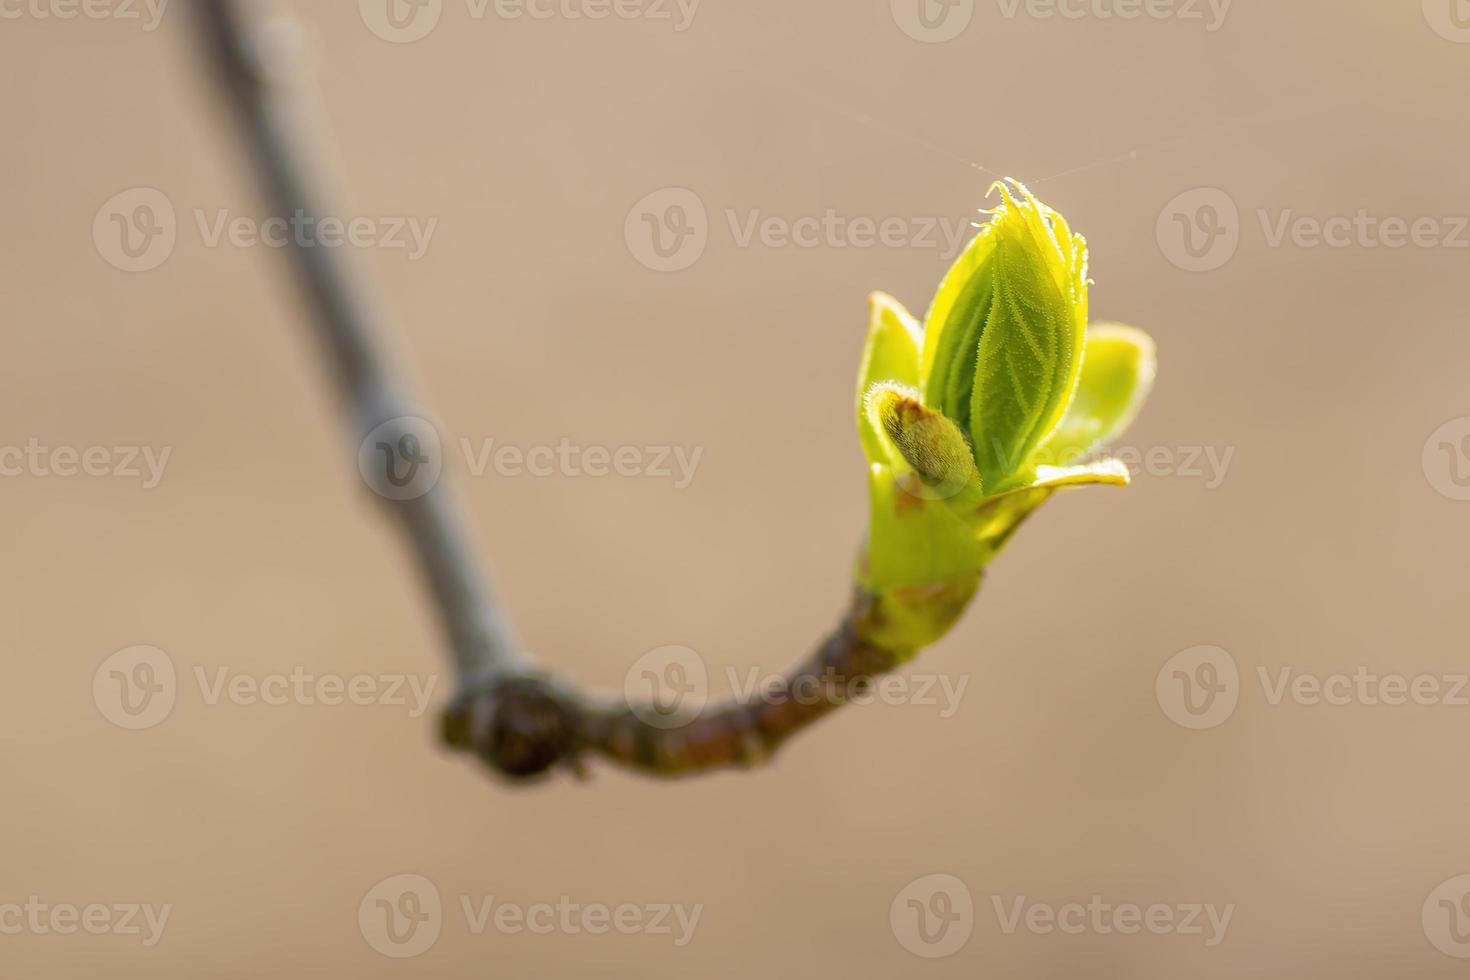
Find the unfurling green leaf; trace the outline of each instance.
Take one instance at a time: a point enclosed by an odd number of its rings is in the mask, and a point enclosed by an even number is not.
[[[859,374],[856,396],[856,410],[859,428],[865,450],[870,457],[884,454],[885,450],[872,427],[867,412],[867,399],[871,388],[878,383],[886,382],[917,388],[919,349],[921,334],[919,325],[899,302],[886,294],[876,291],[869,298],[870,309],[868,333]]]
[[[925,403],[949,416],[969,435],[968,409],[978,368],[980,341],[993,304],[994,259],[997,238],[987,225],[967,247],[945,276],[931,305],[926,321],[920,367],[922,396]]]
[[[921,369],[923,401],[953,419],[970,438],[984,487],[991,493],[1026,478],[1023,465],[1058,424],[1071,397],[1081,367],[1087,311],[1087,249],[1083,238],[1072,234],[1065,220],[1018,183],[998,185],[1004,201],[942,282],[928,316]]]
[[[1155,345],[1148,335],[1135,328],[1118,324],[1103,324],[1091,326],[1087,335],[1082,369],[1074,397],[1056,431],[1035,456],[1036,462],[1062,466],[1076,462],[1126,429],[1137,414],[1151,389],[1156,371]]]

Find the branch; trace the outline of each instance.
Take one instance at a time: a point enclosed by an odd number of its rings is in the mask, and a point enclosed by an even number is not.
[[[836,630],[787,677],[788,690],[809,692],[809,696],[712,705],[687,724],[674,729],[651,726],[625,703],[590,699],[530,665],[517,651],[509,627],[467,542],[470,538],[445,472],[429,492],[408,500],[380,500],[405,533],[446,634],[458,680],[458,692],[444,713],[443,738],[449,746],[474,753],[496,772],[512,778],[538,776],[561,764],[579,770],[582,754],[592,752],[629,767],[660,775],[689,774],[762,762],[789,739],[861,692],[869,679],[898,665],[906,653],[878,644],[887,612],[879,598],[858,591]],[[342,213],[331,211],[305,95],[280,70],[285,54],[278,32],[268,30],[251,0],[194,0],[195,22],[206,59],[243,136],[275,217],[316,219]],[[385,316],[340,249],[313,248],[294,241],[287,254],[359,441],[380,426],[413,414],[413,406],[383,341]],[[969,594],[956,600],[961,609]]]
[[[453,747],[474,752],[493,768],[512,775],[536,773],[562,760],[575,765],[581,753],[588,750],[629,767],[659,776],[683,776],[732,767],[749,767],[767,761],[783,743],[865,691],[871,679],[894,668],[904,656],[863,638],[872,634],[872,619],[882,613],[875,599],[856,592],[852,610],[814,652],[786,676],[779,698],[734,699],[706,707],[687,723],[675,728],[656,727],[647,720],[652,712],[620,703],[594,703],[542,677],[507,678],[480,688],[463,691],[444,712],[444,740]]]
[[[297,214],[313,220],[342,213],[330,207],[305,99],[281,70],[284,37],[266,29],[252,13],[253,4],[226,0],[196,0],[195,23],[219,88],[239,124],[274,215],[288,220]],[[397,375],[383,339],[386,332],[379,304],[339,250],[307,246],[294,237],[288,250],[296,278],[312,314],[312,320],[359,442],[378,426],[412,416],[415,404]],[[464,520],[446,480],[441,480],[428,492],[412,499],[380,501],[403,528],[436,606],[461,678],[496,676],[521,669],[509,629],[467,544]]]

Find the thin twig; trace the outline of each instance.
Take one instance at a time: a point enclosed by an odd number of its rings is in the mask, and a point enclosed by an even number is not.
[[[459,680],[459,691],[444,713],[443,738],[449,746],[474,752],[498,773],[515,778],[539,775],[560,764],[576,767],[584,750],[656,775],[682,775],[762,762],[789,738],[851,699],[871,677],[895,667],[903,655],[863,639],[878,634],[886,612],[875,598],[859,591],[837,629],[787,679],[787,691],[809,691],[809,696],[712,705],[680,728],[655,727],[623,701],[592,700],[535,669],[521,656],[476,559],[446,471],[429,492],[411,499],[381,501],[404,529],[444,626]],[[195,20],[208,61],[245,140],[276,217],[314,219],[343,213],[332,211],[305,93],[280,71],[283,55],[252,0],[194,0]],[[381,424],[412,415],[414,409],[383,342],[386,328],[380,307],[339,250],[293,244],[288,253],[359,441]]]
[[[242,129],[274,214],[288,220],[297,215],[310,222],[343,213],[331,210],[317,140],[302,93],[282,71],[282,34],[271,35],[249,4],[222,0],[199,0],[196,20],[214,73]],[[383,423],[412,416],[414,408],[386,347],[382,308],[340,250],[314,247],[293,238],[290,251],[294,270],[359,441]],[[520,669],[513,638],[471,550],[465,520],[445,478],[426,493],[408,500],[381,499],[386,508],[402,525],[439,612],[461,679],[482,678]]]

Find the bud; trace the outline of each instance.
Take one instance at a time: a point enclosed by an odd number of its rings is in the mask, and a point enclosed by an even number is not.
[[[1024,468],[1032,453],[1056,428],[1073,393],[1082,364],[1088,302],[1086,241],[1073,233],[1062,216],[1036,199],[1023,185],[998,183],[1002,203],[943,280],[927,317],[922,353],[920,390],[923,403],[951,418],[970,440],[983,485],[989,493],[1002,489]]]
[[[952,497],[970,488],[979,489],[978,477],[969,444],[952,420],[920,404],[914,391],[889,384],[873,386],[868,395],[868,410],[872,422],[885,436],[897,454],[889,456],[895,465],[911,469],[914,478],[906,484],[912,492],[938,499]]]
[[[1087,246],[1062,217],[1013,180],[996,184],[1003,200],[940,284],[922,328],[897,300],[881,292],[870,297],[870,323],[857,392],[858,427],[869,464],[871,523],[856,577],[874,612],[867,628],[891,647],[917,648],[938,638],[953,624],[989,562],[1026,518],[1060,488],[1088,484],[1127,485],[1128,470],[1116,460],[1086,458],[1125,428],[1140,409],[1155,376],[1154,344],[1135,328],[1109,324],[1088,330]]]

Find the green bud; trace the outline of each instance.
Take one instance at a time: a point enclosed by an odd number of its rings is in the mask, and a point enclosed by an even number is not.
[[[952,420],[920,404],[916,392],[889,384],[878,384],[869,391],[867,405],[874,426],[883,432],[894,452],[889,457],[897,467],[908,467],[914,477],[905,487],[917,495],[938,499],[953,497],[971,487],[978,489],[978,477],[968,442]]]
[[[866,628],[892,649],[912,650],[938,639],[957,618],[985,568],[1025,519],[1061,488],[1090,484],[1127,485],[1127,469],[1114,459],[1090,460],[1089,455],[1123,431],[1140,408],[1156,373],[1153,343],[1131,326],[1107,325],[1088,331],[1087,246],[1062,217],[1014,180],[998,184],[1002,203],[942,280],[922,328],[897,300],[879,292],[870,297],[870,325],[856,392],[857,424],[869,465],[871,523],[856,573],[859,590],[870,599]]]

